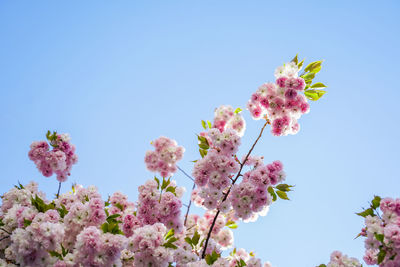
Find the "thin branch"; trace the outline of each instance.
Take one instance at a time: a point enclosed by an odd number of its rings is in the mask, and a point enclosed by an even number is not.
[[[8,234],[11,235],[11,233],[3,228],[0,228],[0,230],[2,230]]]
[[[61,187],[61,182],[59,182],[59,184],[58,191],[56,197],[57,195],[57,200],[59,197],[59,195]]]
[[[6,236],[2,238],[1,237],[0,242],[6,239],[7,238],[11,237],[10,236]]]
[[[191,195],[190,198],[189,202],[187,206],[187,210],[185,216],[184,222],[184,226],[186,226],[187,219],[191,205],[192,201],[191,200]],[[196,184],[194,183],[192,188],[192,192],[195,188]]]
[[[186,176],[191,180],[194,182],[194,179],[182,169],[178,166],[176,167]]]
[[[224,202],[227,198],[231,190],[231,189],[241,175],[241,172],[243,168],[254,148],[257,143],[261,137],[264,130],[267,125],[271,122],[267,119],[260,132],[259,135],[253,144],[242,163],[241,162],[240,167],[238,173],[233,181],[226,194],[224,194],[224,199],[223,197],[222,202]],[[212,224],[208,232],[207,237],[205,241],[204,248],[202,254],[202,259],[204,259],[205,258],[207,246],[217,219],[220,213],[220,210],[217,210],[217,212],[214,217]]]

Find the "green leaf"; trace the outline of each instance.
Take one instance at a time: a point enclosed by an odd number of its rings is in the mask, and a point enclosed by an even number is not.
[[[318,72],[321,68],[322,60],[320,61],[316,61],[309,64],[307,66],[304,70],[306,72],[314,72],[314,73]]]
[[[273,198],[272,201],[276,201],[277,200],[277,196],[272,186],[269,186],[267,190],[268,190],[268,191],[272,197]]]
[[[321,98],[326,92],[327,91],[319,90],[306,90],[304,93],[307,98],[311,100],[315,101]]]
[[[384,235],[383,234],[379,234],[375,233],[374,235],[376,239],[377,240],[381,242],[382,244],[384,240]]]
[[[381,198],[382,197],[377,196],[376,195],[372,201],[372,206],[370,206],[374,209],[376,209],[380,206]]]
[[[205,257],[206,262],[208,265],[212,265],[215,261],[217,261],[220,256],[220,254],[217,254],[214,250],[211,255],[209,254],[208,253]]]
[[[185,240],[190,246],[191,244],[192,249],[194,246],[192,240],[190,237],[185,237],[184,241]]]
[[[290,200],[287,195],[286,192],[281,191],[277,190],[279,191],[276,191],[276,193],[279,197],[280,198],[286,200]]]
[[[119,214],[115,214],[108,216],[106,220],[109,222],[114,222],[116,218],[122,216]]]
[[[165,243],[161,246],[163,246],[167,248],[177,249],[177,246],[171,243]]]
[[[165,236],[165,240],[168,240],[170,237],[174,236],[174,229],[170,229],[166,234]]]
[[[299,70],[300,68],[301,70],[301,66],[302,67],[304,63],[304,58],[302,61],[297,64]]]
[[[234,113],[237,114],[241,112],[243,110],[239,107],[235,109]]]
[[[301,79],[302,77],[305,81],[309,81],[315,78],[315,73],[308,73],[301,76]]]
[[[298,54],[296,54],[296,56],[290,61],[293,62],[297,65],[298,63]]]
[[[26,227],[30,225],[31,225],[32,221],[30,220],[28,220],[24,218],[24,227]]]
[[[207,154],[207,150],[201,149],[199,149],[200,154],[203,159]]]
[[[316,83],[310,86],[310,88],[326,88],[327,86],[322,83],[318,82],[319,83]]]
[[[162,186],[161,185],[161,190],[163,190],[168,187],[168,186],[170,183],[170,177],[167,181],[164,177],[163,179]]]
[[[212,126],[212,124],[208,119],[207,121],[208,126],[211,130]]]
[[[292,186],[287,184],[280,184],[276,186],[277,189],[281,191],[288,192],[293,190],[289,189],[294,186]]]
[[[234,229],[238,228],[238,226],[235,221],[229,220],[228,221],[226,224],[226,226],[232,229]]]
[[[61,254],[55,251],[49,251],[49,253],[52,257],[56,257],[61,260],[63,260],[63,258]]]
[[[157,183],[158,187],[157,185],[157,189],[161,188],[160,187],[160,181],[155,175],[154,179]]]
[[[378,254],[377,264],[378,262],[378,264],[382,263],[386,255],[386,251],[384,250],[380,250]]]
[[[5,225],[2,220],[2,218],[0,218],[0,227],[4,226]]]
[[[124,208],[120,203],[116,203],[115,206],[116,207],[120,209],[122,212],[124,209]]]
[[[195,244],[195,247],[198,243],[200,239],[200,235],[196,230],[192,239],[192,242],[194,246]]]
[[[175,190],[176,192],[176,187],[173,187],[171,186],[167,188],[166,191],[166,192],[170,192],[174,194],[176,197],[176,193]]]
[[[202,127],[206,130],[207,129],[207,125],[205,121],[203,120],[200,122],[202,123]]]
[[[365,218],[366,217],[369,215],[371,216],[375,216],[375,215],[372,208],[367,208],[369,209],[366,209],[363,211],[355,214]]]
[[[319,264],[321,265],[317,266],[318,267],[328,267],[324,264]]]
[[[59,213],[61,218],[65,218],[64,217],[68,212],[68,211],[64,205],[62,204],[61,203],[61,208],[58,208],[57,210]]]

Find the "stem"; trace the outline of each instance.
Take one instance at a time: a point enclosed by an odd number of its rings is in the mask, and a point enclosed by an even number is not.
[[[1,237],[0,242],[7,238],[11,237],[10,236],[6,236],[2,238]]]
[[[178,166],[177,167],[178,169],[191,180],[194,182],[194,179],[182,169]]]
[[[59,184],[58,191],[56,197],[57,195],[57,200],[59,197],[59,195],[61,187],[61,182],[59,182]]]
[[[11,235],[11,233],[3,228],[0,228],[0,230],[2,230],[8,234]]]
[[[250,149],[242,163],[240,165],[239,171],[225,195],[221,202],[223,202],[226,200],[231,190],[231,189],[241,175],[241,172],[250,155],[254,148],[257,143],[261,137],[264,130],[267,125],[271,123],[267,120],[263,126],[257,138]],[[202,254],[202,259],[204,259],[206,254],[206,250],[208,243],[209,240],[211,236],[212,231],[215,225],[217,218],[220,214],[220,210],[217,210],[217,212],[214,217],[212,224],[208,233],[207,236]]]
[[[192,201],[191,200],[191,195],[190,198],[189,202],[187,206],[187,210],[185,216],[184,222],[184,226],[186,226],[187,219],[191,205]],[[192,188],[192,192],[195,188],[196,184],[194,183]]]

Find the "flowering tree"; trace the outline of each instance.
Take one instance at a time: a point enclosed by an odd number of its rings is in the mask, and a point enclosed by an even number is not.
[[[34,181],[24,186],[20,184],[3,195],[0,216],[0,266],[158,266],[229,266],[233,267],[254,266],[271,266],[268,262],[263,264],[254,254],[234,247],[232,228],[236,228],[239,221],[254,221],[266,215],[271,204],[279,199],[289,199],[288,194],[294,186],[283,183],[286,178],[282,162],[263,163],[263,156],[252,155],[252,152],[267,126],[271,125],[271,133],[276,136],[296,134],[300,128],[298,121],[303,114],[308,113],[310,108],[308,100],[317,100],[326,92],[321,89],[326,87],[322,82],[313,83],[314,76],[321,70],[322,61],[311,62],[303,69],[304,60],[299,62],[297,56],[292,61],[276,69],[274,83],[264,83],[252,95],[246,106],[253,118],[263,122],[259,133],[249,150],[241,156],[237,154],[245,132],[246,124],[240,108],[235,109],[230,106],[221,106],[216,109],[213,121],[202,121],[203,131],[198,134],[199,158],[194,164],[191,176],[176,164],[183,158],[184,148],[171,138],[161,137],[151,142],[154,149],[145,154],[146,169],[156,173],[155,178],[148,180],[138,188],[139,196],[136,202],[129,201],[126,195],[116,192],[104,202],[95,186],[83,187],[75,184],[71,191],[60,194],[61,183],[66,181],[77,159],[75,148],[67,134],[47,133],[47,141],[33,142],[28,155],[43,175],[49,177],[55,174],[60,186],[54,200],[47,199]],[[368,263],[389,262],[396,254],[398,233],[393,225],[398,222],[387,214],[394,214],[392,202],[385,201],[382,219],[375,218],[376,202],[366,216],[367,229],[362,233],[372,245],[367,253]],[[181,198],[185,190],[170,178],[179,170],[194,182],[188,205],[182,203]],[[328,266],[359,266],[357,261],[335,252]],[[205,213],[201,215],[189,213],[192,203],[205,209]]]

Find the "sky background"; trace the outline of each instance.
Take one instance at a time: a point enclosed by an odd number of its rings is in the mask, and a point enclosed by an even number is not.
[[[287,174],[287,183],[296,185],[295,191],[290,193],[291,201],[278,201],[272,205],[269,214],[254,223],[241,223],[235,233],[236,246],[256,253],[260,257],[278,267],[311,266],[328,262],[332,250],[340,250],[351,256],[362,258],[364,248],[362,239],[353,240],[363,226],[363,219],[353,214],[367,205],[374,195],[399,197],[400,148],[399,135],[399,94],[400,1],[247,1],[0,1],[0,195],[19,181],[23,184],[35,179],[49,198],[57,191],[56,177],[43,178],[27,155],[31,141],[44,140],[47,129],[70,133],[80,161],[73,167],[72,175],[61,189],[66,192],[74,181],[85,186],[95,184],[105,198],[119,189],[136,202],[138,186],[154,176],[144,168],[144,151],[151,149],[150,141],[164,135],[174,139],[187,150],[179,166],[191,173],[193,161],[199,157],[195,134],[201,131],[201,119],[213,119],[213,109],[223,103],[244,108],[249,97],[262,83],[274,80],[273,72],[276,67],[290,60],[297,53],[308,62],[324,59],[323,68],[314,81],[328,84],[327,93],[320,101],[311,103],[311,112],[300,119],[301,130],[296,136],[274,137],[267,131],[253,153],[265,156],[265,161],[282,160]],[[251,120],[248,111],[243,111],[248,125],[239,155],[247,152],[262,126],[262,122]],[[191,182],[178,172],[175,176],[177,183],[191,189]]]

